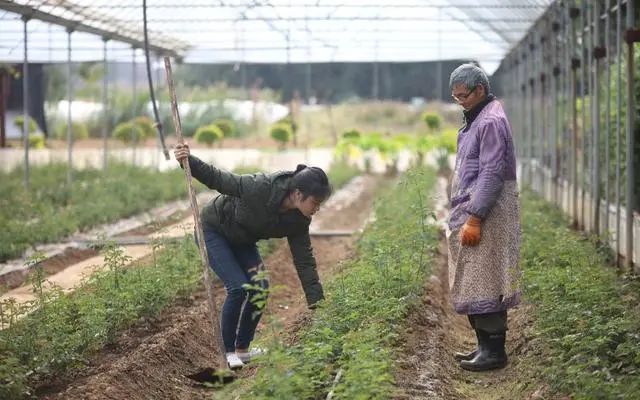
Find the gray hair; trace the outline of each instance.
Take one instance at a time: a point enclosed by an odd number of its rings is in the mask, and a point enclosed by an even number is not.
[[[482,69],[475,65],[470,63],[463,64],[458,67],[451,73],[449,85],[452,90],[455,85],[464,84],[468,90],[470,90],[480,85],[484,86],[486,94],[489,94],[490,90],[490,86],[488,78],[486,74]]]

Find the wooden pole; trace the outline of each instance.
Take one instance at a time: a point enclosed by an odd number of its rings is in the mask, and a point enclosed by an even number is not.
[[[195,193],[192,183],[192,177],[188,160],[189,159],[185,159],[181,162],[185,173],[191,205],[196,231],[196,239],[198,244],[203,270],[203,276],[204,282],[207,292],[209,311],[214,337],[219,348],[219,355],[216,359],[217,367],[222,370],[227,369],[227,364],[225,354],[225,349],[221,333],[221,327],[218,315],[218,309],[214,298],[213,281],[209,264],[207,252],[203,236],[203,231],[199,215],[199,210]],[[166,73],[166,79],[171,98],[172,114],[174,125],[179,144],[184,144],[184,141],[181,130],[181,125],[174,86],[172,76],[171,62],[169,57],[164,57],[164,61]]]

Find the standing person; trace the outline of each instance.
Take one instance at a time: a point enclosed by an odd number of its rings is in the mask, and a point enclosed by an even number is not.
[[[264,308],[256,304],[261,302],[269,283],[260,272],[264,267],[256,242],[262,239],[287,237],[295,266],[305,294],[308,306],[312,308],[324,297],[309,236],[309,226],[312,216],[332,191],[326,174],[321,168],[298,165],[295,171],[280,172],[269,174],[237,175],[217,168],[191,155],[188,145],[178,144],[173,152],[177,161],[187,158],[193,177],[211,189],[217,190],[221,193],[204,206],[201,212],[204,238],[211,268],[223,282],[227,293],[222,309],[221,328],[227,361],[231,369],[240,368],[255,354],[248,350]]]
[[[466,370],[481,371],[505,367],[507,363],[505,348],[507,325],[507,310],[520,303],[519,276],[519,253],[520,239],[519,194],[517,185],[515,156],[510,124],[500,103],[490,91],[489,79],[480,68],[472,64],[463,64],[452,72],[449,83],[453,99],[463,108],[464,124],[458,134],[456,162],[452,178],[450,212],[447,231],[449,266],[449,277],[451,301],[457,313],[467,315],[478,341],[478,347],[470,353],[456,353],[455,357]]]

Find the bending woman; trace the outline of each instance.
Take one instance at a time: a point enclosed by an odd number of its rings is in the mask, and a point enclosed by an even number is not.
[[[204,236],[211,268],[224,284],[227,294],[222,308],[221,327],[226,356],[230,368],[239,368],[253,356],[248,350],[262,313],[262,308],[254,302],[260,298],[260,290],[253,290],[244,285],[258,285],[264,289],[268,289],[268,282],[259,272],[264,268],[257,246],[257,240],[287,237],[295,266],[310,309],[324,298],[309,237],[309,226],[313,215],[333,191],[325,173],[321,168],[298,165],[295,171],[288,171],[269,174],[237,175],[217,168],[191,155],[188,146],[178,144],[173,152],[177,161],[188,158],[193,177],[209,188],[221,193],[203,207],[201,214]]]

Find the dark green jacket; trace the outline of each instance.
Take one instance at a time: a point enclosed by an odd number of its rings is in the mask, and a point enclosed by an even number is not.
[[[269,174],[238,175],[217,168],[193,156],[189,156],[189,163],[193,177],[208,187],[221,193],[203,207],[201,214],[203,224],[222,234],[232,243],[254,243],[262,239],[287,237],[295,266],[309,305],[312,305],[323,298],[323,289],[320,282],[309,236],[309,225],[312,220],[295,209],[280,214],[279,209],[289,189],[289,182],[294,172],[280,172]]]

